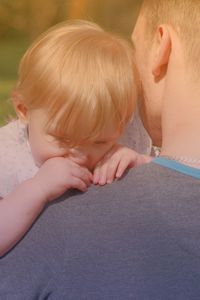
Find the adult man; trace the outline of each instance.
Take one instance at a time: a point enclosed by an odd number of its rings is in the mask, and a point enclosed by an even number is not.
[[[135,46],[137,65],[142,84],[143,99],[141,103],[141,113],[146,127],[152,138],[157,144],[162,142],[162,157],[150,164],[130,171],[124,179],[104,188],[91,188],[89,192],[81,196],[72,195],[68,200],[49,207],[18,246],[0,262],[0,299],[27,299],[121,299],[151,300],[160,299],[200,299],[200,261],[199,257],[200,243],[200,207],[199,203],[200,185],[200,141],[199,137],[200,117],[198,66],[196,59],[200,52],[200,40],[198,40],[200,4],[197,0],[145,0],[133,35]]]

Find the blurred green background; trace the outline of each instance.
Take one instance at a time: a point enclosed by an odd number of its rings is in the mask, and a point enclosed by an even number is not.
[[[10,99],[10,94],[15,84],[17,77],[17,70],[20,59],[27,48],[34,39],[42,32],[51,26],[63,20],[77,18],[90,20],[102,25],[105,29],[119,33],[126,38],[130,38],[131,34],[141,2],[141,0],[0,0],[0,125],[2,125],[14,115]]]

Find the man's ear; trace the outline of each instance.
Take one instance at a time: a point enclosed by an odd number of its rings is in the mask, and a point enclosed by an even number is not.
[[[171,37],[169,29],[166,25],[161,25],[158,27],[157,36],[157,48],[156,53],[153,64],[152,71],[153,74],[155,78],[155,80],[158,80],[164,76],[167,70],[167,68],[171,52]]]
[[[14,91],[12,93],[12,100],[15,110],[16,113],[19,118],[23,123],[27,123],[28,121],[28,109],[24,103],[23,103],[21,95],[18,92]]]

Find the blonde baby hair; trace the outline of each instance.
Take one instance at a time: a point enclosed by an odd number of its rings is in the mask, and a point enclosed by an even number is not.
[[[46,111],[47,120],[45,128],[48,133],[56,137],[59,141],[74,145],[78,145],[80,142],[94,139],[100,134],[103,129],[113,126],[118,130],[122,130],[134,112],[136,96],[133,50],[129,43],[111,33],[106,32],[97,25],[86,21],[77,20],[62,23],[52,28],[37,39],[25,54],[21,61],[19,71],[19,80],[15,91],[29,110],[33,109],[44,108]]]

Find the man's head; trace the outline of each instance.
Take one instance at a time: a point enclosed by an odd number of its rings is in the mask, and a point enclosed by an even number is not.
[[[200,25],[199,21],[200,17],[200,0],[144,0],[142,6],[140,14],[132,37],[135,45],[136,63],[140,75],[142,91],[141,112],[145,126],[153,139],[154,143],[161,144],[161,120],[163,105],[163,96],[166,92],[166,85],[168,82],[169,75],[175,74],[172,69],[180,69],[184,66],[188,73],[195,82],[198,78],[200,73],[200,37]]]

